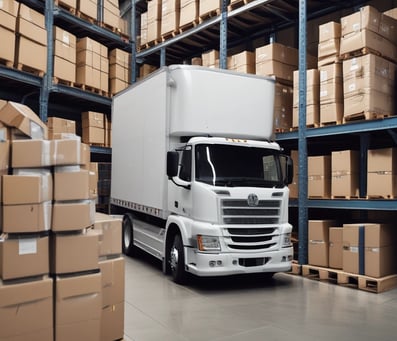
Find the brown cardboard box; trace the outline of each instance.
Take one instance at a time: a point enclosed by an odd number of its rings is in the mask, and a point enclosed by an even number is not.
[[[54,55],[66,60],[76,65],[76,47],[77,41],[76,36],[58,27],[54,27],[54,38],[55,42],[54,49]]]
[[[218,0],[199,0],[199,13],[200,17],[209,14],[209,13],[220,9],[220,1]]]
[[[89,187],[89,191],[90,199],[96,199],[98,196],[98,173],[97,173],[93,171],[89,170],[89,182],[90,180]]]
[[[318,48],[318,56],[319,60],[323,59],[330,56],[339,56],[340,52],[340,38],[336,38],[319,43]]]
[[[382,13],[385,15],[392,17],[393,19],[397,19],[397,7],[395,8],[393,8]]]
[[[109,78],[112,79],[117,79],[121,80],[126,83],[128,83],[130,76],[130,71],[129,69],[124,67],[117,64],[112,64],[111,66],[110,64],[109,74]]]
[[[343,89],[342,78],[336,78],[329,82],[325,82],[320,84],[320,104],[333,103],[342,103],[344,98],[343,93]]]
[[[33,204],[52,200],[53,182],[51,173],[42,169],[41,173],[26,175],[3,175],[3,201],[4,205]]]
[[[103,128],[91,127],[85,127],[87,128],[83,128],[82,139],[83,143],[94,144],[102,144],[102,146],[105,142],[105,131]]]
[[[50,262],[52,274],[65,274],[98,269],[98,234],[91,230],[87,230],[80,233],[58,234],[54,234],[51,243],[53,252],[51,262]]]
[[[4,280],[16,279],[26,277],[47,274],[49,273],[49,237],[47,236],[34,235],[15,237],[5,234],[0,240],[0,278]]]
[[[279,43],[273,43],[257,48],[256,51],[256,63],[258,64],[267,62],[272,61],[277,61],[283,64],[294,66],[296,68],[298,65],[298,50],[294,48],[283,45]]]
[[[307,88],[306,99],[306,106],[314,105],[318,105],[320,101],[320,80],[319,71],[316,69],[307,70],[307,77],[306,84]],[[293,80],[294,88],[293,95],[294,93],[293,101],[293,105],[298,108],[299,104],[299,71],[297,70],[293,72]]]
[[[102,308],[117,303],[124,302],[125,280],[125,263],[124,258],[120,257],[115,259],[101,260],[99,263],[99,267],[102,274]]]
[[[17,30],[20,34],[26,38],[43,46],[47,46],[47,33],[45,27],[45,19],[44,15],[34,10],[23,4],[20,4],[18,15],[17,26]]]
[[[89,199],[89,172],[86,170],[82,170],[79,166],[73,167],[66,167],[56,167],[54,174],[54,200],[59,201],[82,200]]]
[[[101,341],[114,340],[118,339],[122,339],[124,334],[124,301],[119,303],[113,304],[102,308],[101,319]]]
[[[69,277],[57,277],[55,281],[55,339],[58,341],[84,341],[88,340],[99,341],[100,339],[101,297],[101,273]]]
[[[397,194],[397,181],[395,180],[397,171],[397,149],[393,148],[385,148],[379,149],[368,150],[368,166],[367,189],[367,195],[371,197],[384,197],[382,198],[395,197]]]
[[[5,0],[1,2],[0,3],[0,25],[1,27],[9,29],[11,31],[15,31],[16,25],[16,19],[18,12],[18,7],[19,3],[13,0]]]
[[[275,92],[274,117],[274,128],[279,131],[288,129],[292,127],[292,111],[293,103],[292,105],[293,97],[293,90],[291,86],[283,85],[279,83],[276,83]]]
[[[76,64],[73,63],[57,56],[54,56],[54,77],[62,80],[74,83],[76,82]]]
[[[109,63],[110,65],[115,64],[117,64],[125,68],[129,68],[130,66],[130,60],[131,56],[130,53],[127,52],[117,48],[110,51],[109,52]]]
[[[120,12],[118,2],[114,2],[106,0],[104,2],[103,22],[108,25],[115,28],[119,28],[119,24]]]
[[[88,144],[82,143],[80,145],[80,164],[82,169],[89,169],[91,154],[90,147]]]
[[[3,232],[8,233],[27,233],[45,231],[50,230],[51,224],[52,204],[50,200],[39,204],[25,204],[9,205],[3,206]]]
[[[344,107],[343,102],[339,103],[335,102],[331,103],[324,103],[320,104],[320,122],[323,123],[329,123],[334,122],[338,124],[339,124],[343,121]]]
[[[315,265],[319,266],[328,267],[329,259],[328,257],[329,253],[329,228],[335,225],[335,221],[331,220],[309,220],[308,225],[308,236],[309,242],[308,261],[310,265]]]
[[[188,25],[194,22],[198,19],[199,11],[199,1],[195,0],[181,0],[180,17],[180,27],[182,27],[186,25]]]
[[[336,79],[342,79],[343,78],[342,63],[334,63],[332,64],[320,67],[319,70],[320,84],[325,83],[327,83]]]
[[[119,79],[113,78],[111,79],[110,80],[110,92],[113,94],[115,94],[129,87],[130,84],[127,82]]]
[[[153,1],[149,1],[147,6],[148,8],[148,29],[147,27],[148,42],[150,42],[160,37],[161,24],[162,2],[161,0],[151,0]]]
[[[61,3],[65,5],[69,6],[69,8],[71,8],[76,9],[77,7],[77,0],[60,0],[59,3]]]
[[[74,120],[70,120],[57,117],[49,117],[47,123],[47,127],[53,131],[53,133],[68,133],[75,134],[76,132],[76,123]]]
[[[344,151],[336,151],[332,152],[332,188],[331,192],[333,197],[346,197],[346,198],[359,196],[359,152],[351,150],[346,150]]]
[[[46,139],[48,134],[47,127],[39,118],[28,106],[10,101],[0,110],[0,121],[8,126],[17,128],[20,131],[29,137],[36,139]]]
[[[341,24],[336,22],[329,22],[318,26],[320,27],[319,28],[319,43],[334,39],[337,39],[341,37]]]
[[[82,112],[82,124],[83,128],[88,127],[93,127],[104,128],[104,115],[105,114],[97,112],[90,111],[86,112]]]
[[[38,139],[36,140],[16,140],[12,141],[12,155],[11,159],[13,168],[48,167],[53,165],[53,147],[50,140],[46,140]]]
[[[5,28],[0,26],[0,38],[1,36],[2,45],[0,49],[0,58],[5,60],[9,62],[11,62],[11,67],[13,65],[15,52],[15,33]],[[1,19],[1,14],[0,17]]]
[[[277,61],[271,60],[269,61],[258,63],[256,65],[256,74],[259,75],[265,75],[274,76],[279,79],[292,82],[293,80],[293,73],[296,68],[296,66],[287,65]]]
[[[290,193],[289,196],[291,198],[298,198],[298,191],[299,171],[299,155],[297,150],[291,150],[291,157],[293,162],[294,168],[294,174],[292,183],[289,185],[289,189]]]
[[[47,53],[46,55],[47,50],[46,46],[41,45],[35,42],[25,38],[24,36],[20,36],[17,40],[18,44],[17,45],[16,63],[32,69],[40,71],[45,72],[47,68]]]
[[[344,224],[343,227],[343,271],[355,274],[364,274],[364,270],[363,261],[360,262],[360,253],[362,253],[364,249],[364,240],[362,240],[362,243],[359,243],[359,231],[361,228],[364,232],[365,226],[364,224]],[[363,259],[364,255],[361,255],[361,259]],[[359,270],[361,266],[361,271]]]
[[[97,12],[98,4],[98,0],[78,0],[77,9],[83,14],[91,18],[96,19],[97,19]]]
[[[166,35],[170,33],[175,32],[179,27],[180,15],[180,11],[176,11],[178,12],[174,12],[166,14],[162,16],[161,25],[161,35]]]
[[[205,66],[210,67],[208,66],[213,66],[215,65],[217,60],[219,60],[219,51],[215,50],[211,50],[202,54],[202,65]]]
[[[0,321],[2,321],[2,328],[0,328],[0,339],[4,340],[23,341],[27,340],[32,341],[53,341],[53,281],[49,277],[41,280],[9,284],[5,284],[0,281]]]
[[[62,139],[52,140],[54,160],[53,164],[56,166],[71,165],[80,165],[82,161],[82,146],[80,138],[76,138],[70,139]]]
[[[148,30],[148,12],[145,12],[141,14],[141,18],[140,25],[141,23],[140,30],[140,34],[139,39],[140,37],[140,41],[139,45],[145,45],[148,41],[147,28]]]
[[[308,105],[306,107],[306,122],[307,126],[316,126],[319,124],[320,120],[320,105],[321,104],[317,103],[316,104]],[[299,123],[299,108],[295,106],[293,108],[293,119],[292,121],[293,127],[298,127]]]
[[[340,53],[341,55],[345,54],[359,50],[363,48],[367,48],[378,52],[386,58],[396,62],[397,60],[397,49],[396,45],[378,34],[373,32],[369,30],[364,29],[364,30],[355,32],[345,36],[341,40]]]
[[[121,244],[122,228],[122,222],[120,217],[116,217],[107,215],[106,214],[96,213],[95,220],[94,229],[99,232],[99,256],[105,256],[121,254],[122,250]]]
[[[247,51],[243,51],[243,52],[233,55],[232,56],[228,58],[227,65],[228,69],[240,72],[255,74],[255,55],[253,52]]]
[[[330,154],[325,156],[308,156],[308,196],[311,197],[329,198],[331,190],[331,158]]]
[[[343,228],[341,227],[330,227],[329,230],[329,267],[331,268],[338,269],[342,269],[343,267]]]
[[[52,223],[51,229],[55,232],[64,231],[71,231],[80,230],[89,227],[94,224],[95,220],[95,202],[92,200],[82,200],[84,201],[62,202],[56,202],[53,204]]]

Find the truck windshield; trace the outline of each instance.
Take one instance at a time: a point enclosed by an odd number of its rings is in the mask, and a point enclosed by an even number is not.
[[[242,186],[249,187],[253,186],[258,187],[283,187],[283,184],[279,161],[278,152],[274,150],[261,148],[225,145],[204,144],[196,145],[195,152],[195,157],[196,161],[195,170],[195,175],[196,181],[201,182],[215,186],[226,186],[231,187]]]

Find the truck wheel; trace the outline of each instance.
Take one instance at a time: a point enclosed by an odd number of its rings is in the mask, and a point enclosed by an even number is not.
[[[173,241],[170,251],[169,259],[171,271],[174,282],[181,284],[185,283],[186,279],[186,273],[184,267],[185,263],[184,258],[184,252],[182,239],[180,235],[176,234]]]
[[[124,215],[122,223],[122,228],[123,232],[122,237],[122,245],[123,253],[129,256],[134,256],[135,254],[135,250],[133,238],[133,218],[132,214],[128,213]]]

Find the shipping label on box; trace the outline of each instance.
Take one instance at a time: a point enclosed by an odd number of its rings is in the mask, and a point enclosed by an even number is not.
[[[9,235],[4,235],[0,240],[0,278],[4,280],[16,279],[21,278],[46,274],[49,273],[49,236],[30,235],[29,237],[21,237],[17,238]]]
[[[49,341],[53,340],[53,281],[49,277],[41,280],[25,281],[11,284],[0,282],[0,321],[8,321],[8,323],[2,323],[2,328],[0,328],[0,339],[5,340],[22,340]]]
[[[72,231],[81,230],[89,227],[93,225],[95,221],[95,202],[92,200],[82,200],[84,201],[61,202],[56,202],[53,204],[52,223],[51,227],[52,231],[56,232],[63,231]]]

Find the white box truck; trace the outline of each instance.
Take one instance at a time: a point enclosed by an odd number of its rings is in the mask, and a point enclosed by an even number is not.
[[[274,79],[197,66],[175,65],[162,68],[114,97],[112,105],[112,157],[111,208],[113,213],[123,214],[123,252],[132,256],[137,247],[162,260],[164,273],[172,273],[174,281],[183,283],[188,272],[199,276],[215,276],[263,272],[269,275],[290,270],[293,253],[291,242],[291,226],[288,222],[288,188],[292,175],[292,163],[277,143],[271,141],[273,134],[273,111],[275,87]]]

